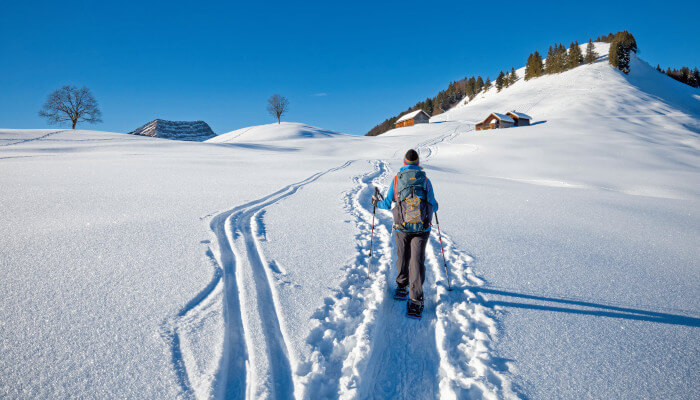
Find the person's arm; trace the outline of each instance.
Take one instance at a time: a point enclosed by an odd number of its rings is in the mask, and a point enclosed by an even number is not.
[[[428,200],[430,204],[431,204],[433,208],[433,212],[436,212],[438,209],[438,204],[435,198],[432,184],[429,180],[427,181],[428,185]]]
[[[383,209],[390,210],[393,200],[394,194],[394,190],[393,179],[386,194],[384,199],[377,202],[377,207],[381,209]]]

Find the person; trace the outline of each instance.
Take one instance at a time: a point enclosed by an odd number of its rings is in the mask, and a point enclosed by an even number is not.
[[[397,254],[397,273],[394,299],[405,300],[408,296],[407,307],[407,315],[420,318],[423,308],[423,285],[425,278],[425,251],[431,230],[432,214],[438,210],[438,204],[435,199],[433,187],[419,164],[419,154],[413,149],[409,149],[404,157],[404,164],[395,177],[384,198],[372,195],[372,204],[382,209],[391,210],[394,218],[394,226]],[[391,207],[394,202],[395,206]]]

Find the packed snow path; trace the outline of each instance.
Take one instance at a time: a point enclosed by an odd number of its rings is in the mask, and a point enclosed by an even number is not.
[[[490,354],[490,343],[497,330],[489,310],[482,305],[469,303],[476,296],[467,289],[484,282],[474,275],[468,263],[473,259],[455,247],[451,238],[443,233],[442,237],[454,291],[448,293],[437,231],[433,232],[426,250],[426,281],[424,286],[426,305],[421,321],[405,318],[406,302],[393,300],[395,271],[394,241],[391,235],[392,218],[381,211],[375,214],[375,240],[373,258],[368,266],[369,246],[372,217],[370,198],[376,185],[384,192],[394,173],[386,161],[376,161],[372,171],[355,178],[356,186],[346,194],[346,209],[353,217],[360,231],[357,236],[357,257],[354,265],[347,266],[347,276],[336,296],[326,299],[326,305],[318,312],[319,326],[311,332],[308,342],[314,345],[313,361],[315,369],[302,380],[306,388],[303,398],[436,398],[514,398],[509,381]],[[435,153],[437,143],[453,139],[463,127],[458,126],[453,131],[417,145],[425,162]]]

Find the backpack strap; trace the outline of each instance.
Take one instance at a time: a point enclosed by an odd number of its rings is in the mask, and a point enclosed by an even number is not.
[[[397,184],[398,174],[397,174],[394,179],[394,197],[393,201],[396,202],[397,202],[397,191],[396,193],[397,188]]]

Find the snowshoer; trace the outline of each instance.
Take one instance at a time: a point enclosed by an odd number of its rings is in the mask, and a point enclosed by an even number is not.
[[[372,198],[372,204],[382,209],[391,210],[394,218],[394,225],[397,253],[397,266],[398,274],[396,280],[397,285],[394,298],[400,300],[410,297],[407,302],[407,315],[416,318],[420,318],[423,308],[423,285],[425,278],[425,250],[429,238],[433,213],[439,208],[435,199],[432,185],[425,173],[419,165],[419,154],[411,148],[404,156],[404,165],[398,172],[383,199],[375,194]],[[392,210],[392,202],[396,203]]]

